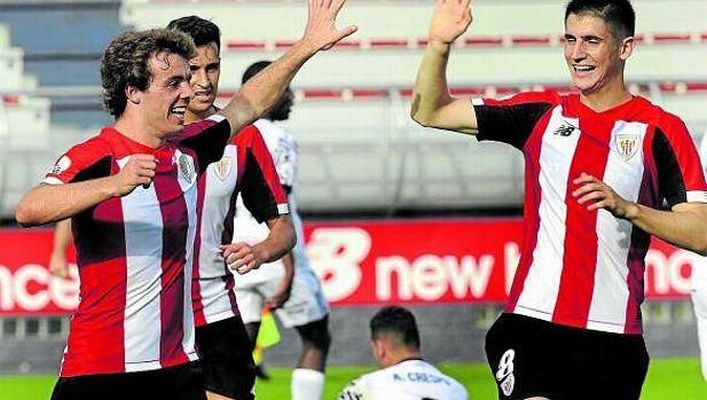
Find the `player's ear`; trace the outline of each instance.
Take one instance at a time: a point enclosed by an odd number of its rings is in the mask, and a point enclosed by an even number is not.
[[[125,88],[125,94],[128,102],[135,104],[135,105],[140,104],[142,95],[143,92],[138,89],[134,86],[128,84]]]
[[[385,351],[386,351],[385,347],[382,341],[374,339],[371,342],[371,347],[373,355],[377,362],[381,361],[385,355]]]
[[[619,52],[619,56],[621,60],[626,61],[630,57],[634,50],[636,46],[636,39],[632,36],[623,39],[620,44]]]

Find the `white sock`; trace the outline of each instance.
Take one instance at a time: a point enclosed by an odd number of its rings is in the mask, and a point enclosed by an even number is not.
[[[292,372],[291,389],[291,400],[321,400],[324,384],[325,375],[322,372],[310,369],[298,368]]]

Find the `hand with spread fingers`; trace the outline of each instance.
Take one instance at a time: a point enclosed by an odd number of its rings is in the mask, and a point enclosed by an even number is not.
[[[264,258],[259,252],[257,247],[243,242],[240,242],[235,244],[221,245],[220,249],[228,267],[231,271],[242,275],[254,269],[258,269],[263,262]]]
[[[637,206],[633,203],[624,199],[620,196],[608,185],[592,175],[583,172],[579,177],[573,180],[573,183],[581,187],[572,192],[573,197],[577,199],[578,204],[583,205],[588,203],[587,210],[591,211],[599,209],[604,209],[608,211],[617,218],[624,219],[628,219],[635,214]]]
[[[343,29],[338,30],[335,25],[337,15],[347,0],[308,0],[308,19],[302,40],[310,44],[316,51],[323,50],[327,50],[344,38],[356,32],[358,26],[352,25],[348,26]]]
[[[467,30],[473,19],[470,7],[470,0],[437,0],[429,28],[429,41],[444,44],[450,44],[454,41]]]

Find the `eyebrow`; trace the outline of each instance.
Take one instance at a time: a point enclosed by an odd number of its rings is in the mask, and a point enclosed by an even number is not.
[[[579,37],[585,41],[594,40],[604,40],[604,38],[594,35],[580,35]],[[572,34],[566,33],[564,36],[565,39],[572,39],[577,38]]]

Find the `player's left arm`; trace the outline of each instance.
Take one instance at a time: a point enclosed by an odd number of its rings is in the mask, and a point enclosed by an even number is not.
[[[226,244],[221,246],[226,263],[232,271],[242,274],[259,267],[262,263],[274,261],[280,258],[293,247],[296,241],[296,236],[293,224],[289,214],[289,208],[285,192],[280,184],[276,169],[271,156],[261,134],[255,126],[250,126],[235,137],[234,144],[246,149],[246,155],[245,170],[239,187],[244,205],[258,222],[265,222],[271,231],[264,241],[252,246],[246,243]]]
[[[707,203],[680,203],[673,206],[670,211],[659,210],[623,199],[608,185],[592,175],[582,173],[573,183],[581,186],[572,193],[580,205],[587,205],[588,211],[604,209],[612,213],[615,217],[628,220],[644,231],[678,247],[695,252],[702,255],[707,255]]]
[[[220,112],[227,117],[234,134],[254,121],[276,103],[281,97],[295,75],[305,62],[321,50],[327,50],[342,39],[354,33],[358,27],[352,25],[338,31],[335,25],[337,15],[343,6],[346,0],[308,0],[308,20],[302,37],[279,58],[243,85],[229,102]]]
[[[658,199],[666,201],[670,210],[659,210],[646,205],[624,199],[609,186],[594,176],[583,173],[573,182],[580,186],[573,194],[580,204],[586,204],[588,210],[604,209],[612,213],[615,217],[628,220],[642,230],[678,247],[707,256],[707,184],[698,152],[686,126],[679,118],[665,112],[658,117],[656,126],[647,132],[648,138],[645,155],[648,168],[655,168],[655,175]]]
[[[296,239],[293,225],[289,215],[285,214],[271,219],[266,222],[270,230],[268,237],[263,241],[253,245],[243,242],[232,244],[221,245],[220,247],[227,265],[231,271],[241,274],[245,274],[251,270],[259,268],[261,264],[274,261],[280,258],[284,255],[294,246]]]

